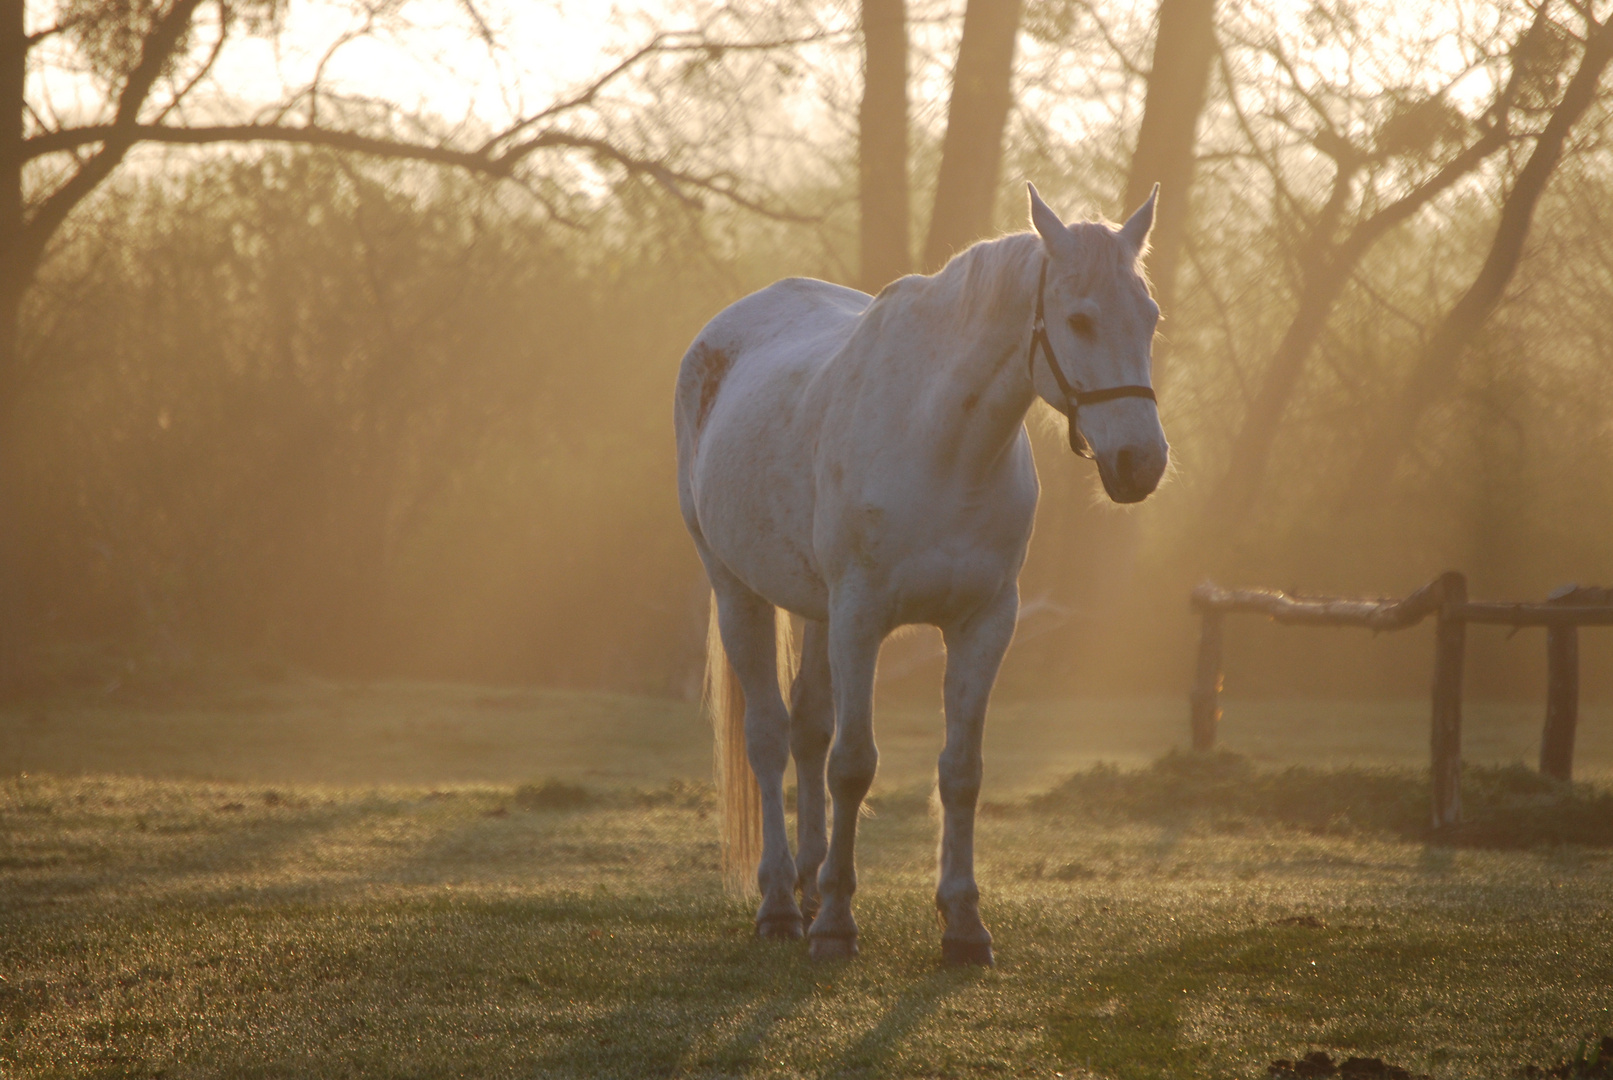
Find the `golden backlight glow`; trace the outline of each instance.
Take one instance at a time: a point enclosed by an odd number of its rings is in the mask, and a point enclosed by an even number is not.
[[[324,672],[508,680],[695,697],[708,596],[676,507],[669,395],[680,355],[701,325],[734,299],[786,276],[858,282],[859,5],[478,2],[488,39],[462,0],[393,3],[368,22],[352,0],[290,0],[279,34],[236,35],[170,125],[283,120],[341,125],[343,104],[368,103],[363,122],[425,145],[467,149],[585,85],[660,32],[712,24],[721,38],[819,33],[810,47],[663,58],[555,124],[567,134],[604,138],[710,181],[704,189],[581,147],[533,155],[515,184],[388,160],[272,146],[140,147],[95,196],[70,216],[30,298],[26,347],[51,358],[27,408],[40,634],[141,641],[165,657],[244,649]],[[1064,420],[1032,423],[1043,493],[1003,695],[1155,691],[1184,684],[1193,636],[1185,596],[1200,579],[1340,594],[1402,593],[1448,568],[1466,571],[1475,597],[1541,598],[1560,583],[1613,581],[1602,523],[1612,502],[1603,392],[1613,233],[1593,109],[1540,204],[1522,268],[1487,331],[1435,393],[1409,447],[1367,508],[1341,514],[1336,496],[1423,344],[1483,263],[1501,201],[1579,54],[1564,34],[1508,143],[1376,240],[1350,276],[1279,412],[1269,472],[1220,544],[1203,517],[1295,312],[1307,256],[1330,237],[1310,231],[1338,187],[1337,238],[1440,168],[1477,131],[1532,7],[1524,3],[1253,0],[1217,6],[1221,53],[1200,124],[1181,283],[1161,325],[1154,378],[1174,463],[1157,495],[1129,517],[1103,507],[1090,470],[1067,457]],[[1156,5],[1028,3],[1019,31],[1002,170],[988,229],[1025,229],[1027,178],[1067,217],[1118,216],[1143,111]],[[1419,695],[1424,663],[1399,640],[1316,640],[1252,629],[1228,676],[1254,692]],[[965,1],[910,0],[908,101],[911,268],[931,222]],[[115,105],[61,34],[37,47],[32,103],[47,126],[105,122]],[[1535,699],[1544,671],[1539,644],[1473,636],[1475,692]],[[883,678],[891,694],[932,701],[941,657],[934,633],[890,643]],[[1436,121],[1390,151],[1379,140],[1397,110]],[[200,5],[188,62],[199,65],[218,29],[212,3]],[[33,165],[39,189],[68,175],[78,160],[61,153]],[[1609,667],[1585,661],[1587,699],[1607,693]],[[1367,161],[1338,184],[1340,145]],[[1162,185],[1161,222],[1189,195]]]
[[[1034,1077],[1091,1080],[1613,1080],[1613,628],[1590,586],[1613,586],[1613,0],[22,0],[0,96],[24,129],[0,158],[0,1077]],[[814,874],[820,770],[841,813],[831,874]],[[809,943],[752,941],[809,928],[815,894],[832,965],[812,965]],[[1093,222],[1132,216],[1151,191],[1147,252]],[[1072,412],[1111,480],[1071,451]],[[768,909],[724,895],[723,880],[761,886]]]
[[[368,21],[342,0],[300,0],[289,5],[284,35],[275,43],[260,40],[241,45],[248,61],[232,68],[224,89],[248,101],[278,100],[286,86],[307,85],[323,62],[323,77],[334,90],[390,100],[409,111],[438,116],[451,123],[473,118],[492,128],[548,102],[557,94],[596,75],[609,61],[609,51],[654,31],[656,4],[624,6],[610,3],[529,2],[475,5],[497,45],[491,50],[463,4],[452,0],[421,0],[399,6],[397,18]],[[330,45],[346,40],[333,54]]]

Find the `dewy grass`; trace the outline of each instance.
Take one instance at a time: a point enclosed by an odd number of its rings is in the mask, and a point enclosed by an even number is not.
[[[1126,772],[1104,764],[1072,776],[1047,794],[1029,799],[1029,806],[1041,812],[1065,812],[1158,823],[1200,819],[1226,829],[1247,822],[1271,822],[1320,832],[1378,831],[1413,840],[1431,840],[1429,779],[1426,770],[1295,767],[1257,770],[1245,757],[1223,750],[1210,756],[1172,752],[1145,769]],[[1613,792],[1594,785],[1556,781],[1518,764],[1465,767],[1462,780],[1464,824],[1437,837],[1442,844],[1519,849],[1539,844],[1613,845]]]
[[[709,789],[684,783],[635,791],[588,789],[582,805],[523,807],[512,786],[346,787],[36,776],[0,781],[0,1076],[573,1077],[1264,1077],[1269,1061],[1315,1052],[1377,1058],[1441,1080],[1504,1076],[1565,1061],[1613,1027],[1613,859],[1600,847],[1454,848],[1383,828],[1325,827],[1339,808],[1314,792],[1350,790],[1358,774],[1314,769],[1310,788],[1235,762],[1168,760],[1139,773],[1090,773],[1034,806],[1021,800],[982,817],[977,840],[985,917],[996,935],[1000,967],[987,971],[942,968],[932,900],[935,824],[919,789],[894,791],[861,826],[859,906],[864,955],[853,963],[812,965],[800,943],[754,942],[749,908],[722,893]],[[1371,797],[1415,805],[1416,777],[1365,775]],[[1520,778],[1498,773],[1495,798],[1544,799]],[[1151,784],[1181,795],[1150,817]]]

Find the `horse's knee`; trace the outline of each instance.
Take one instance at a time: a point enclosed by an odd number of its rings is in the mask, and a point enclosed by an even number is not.
[[[865,796],[871,785],[876,773],[878,758],[877,750],[870,746],[851,748],[837,747],[831,751],[828,764],[827,777],[830,790],[838,801],[844,799],[859,800]]]
[[[938,777],[939,794],[944,807],[950,809],[973,809],[977,804],[983,777],[983,770],[979,761],[956,763],[943,760]]]

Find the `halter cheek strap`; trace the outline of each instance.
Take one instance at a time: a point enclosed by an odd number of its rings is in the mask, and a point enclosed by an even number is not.
[[[1027,367],[1034,387],[1034,369],[1038,351],[1045,351],[1050,370],[1065,400],[1064,412],[1069,422],[1069,441],[1072,451],[1083,458],[1094,458],[1094,453],[1079,430],[1078,410],[1081,405],[1091,405],[1126,397],[1139,397],[1158,402],[1154,391],[1150,386],[1136,385],[1124,385],[1089,391],[1078,391],[1067,379],[1053,349],[1046,327],[1044,309],[1044,294],[1048,263],[1043,259],[1038,286],[1032,336],[1027,359]]]

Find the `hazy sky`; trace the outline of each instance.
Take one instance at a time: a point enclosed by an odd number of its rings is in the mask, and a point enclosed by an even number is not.
[[[528,0],[484,4],[499,48],[492,52],[480,41],[459,0],[418,0],[400,5],[402,17],[376,19],[366,35],[363,5],[352,0],[295,0],[287,6],[285,33],[274,39],[235,34],[215,67],[210,90],[191,96],[191,112],[220,110],[238,119],[311,83],[332,44],[351,36],[325,64],[322,80],[331,90],[390,100],[409,111],[433,113],[453,122],[473,115],[492,125],[545,104],[558,92],[587,79],[610,63],[611,50],[647,39],[657,28],[660,3],[613,4]],[[104,94],[85,79],[66,41],[51,37],[34,53],[33,97],[45,114],[66,122],[95,118],[107,105]],[[195,42],[199,54],[212,44],[217,13],[205,7],[199,14]],[[48,6],[31,7],[31,29],[36,30],[55,19]]]

